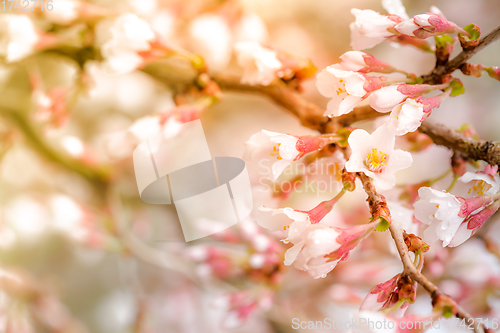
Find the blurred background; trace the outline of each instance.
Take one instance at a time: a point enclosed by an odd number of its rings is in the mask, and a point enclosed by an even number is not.
[[[242,73],[234,58],[233,45],[238,40],[257,40],[294,55],[310,59],[319,70],[339,61],[338,57],[350,49],[351,8],[370,9],[385,13],[380,1],[216,0],[163,1],[141,0],[88,2],[86,15],[99,9],[101,18],[82,22],[70,17],[68,2],[55,0],[53,5],[59,16],[36,10],[27,14],[38,30],[75,44],[55,53],[50,47],[15,62],[0,61],[0,332],[93,332],[97,333],[160,332],[294,332],[292,320],[346,319],[355,311],[371,288],[400,272],[401,265],[387,234],[374,234],[324,279],[313,279],[305,273],[283,265],[283,254],[288,247],[250,219],[212,237],[185,243],[174,207],[163,205],[152,205],[141,202],[135,181],[132,153],[136,145],[152,134],[176,125],[171,120],[187,97],[174,97],[175,84],[165,84],[159,65],[118,75],[109,73],[99,65],[95,44],[82,37],[95,29],[95,41],[99,39],[98,21],[120,13],[133,13],[146,20],[163,39],[205,59],[209,73]],[[456,249],[433,248],[426,256],[426,274],[476,317],[500,317],[500,264],[495,243],[483,241],[486,234],[491,240],[500,236],[497,216],[493,216],[482,234]],[[218,102],[194,110],[200,116],[212,156],[243,156],[244,142],[261,129],[292,134],[313,134],[285,110],[259,95],[225,92]],[[464,83],[466,94],[447,100],[430,118],[455,129],[469,122],[482,139],[500,141],[500,83],[487,77],[477,78],[456,74]],[[485,35],[500,23],[500,3],[494,0],[404,1],[409,16],[426,12],[433,4],[460,27],[475,22]],[[397,174],[399,186],[438,177],[448,170],[451,153],[443,148],[433,146],[414,155],[414,166]],[[435,57],[408,46],[395,47],[385,42],[367,52],[399,68],[420,75],[432,71]],[[357,191],[347,194],[327,219],[332,225],[347,226],[366,222],[369,216],[364,193]],[[292,196],[278,203],[271,193],[255,193],[254,203],[308,209],[332,194]],[[497,42],[475,56],[471,61],[488,66],[500,66],[500,46]],[[424,314],[431,312],[430,297],[420,289],[415,303],[408,312]],[[324,107],[327,100],[318,94],[314,78],[304,83],[304,97]],[[18,39],[27,38],[23,24],[11,32],[0,22],[0,50],[9,34]],[[459,330],[450,324],[434,332],[453,332]],[[19,11],[0,11],[0,15],[19,15]],[[372,128],[367,121],[358,126]]]

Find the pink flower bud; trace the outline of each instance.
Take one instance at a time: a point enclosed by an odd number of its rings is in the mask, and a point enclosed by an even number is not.
[[[392,66],[375,58],[375,57],[369,54],[359,51],[349,51],[340,56],[342,68],[343,67],[348,70],[353,71],[364,73],[374,72],[385,73],[392,73],[397,70]]]

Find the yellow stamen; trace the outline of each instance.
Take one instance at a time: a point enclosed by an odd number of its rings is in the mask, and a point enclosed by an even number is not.
[[[472,193],[471,192],[473,189],[479,196],[484,195],[484,192],[487,192],[492,186],[484,181],[482,180],[478,180],[480,181],[476,181],[475,185],[470,189],[469,189],[468,193]]]
[[[284,226],[283,230],[286,231],[289,227],[289,225],[285,226]]]
[[[380,169],[388,164],[387,158],[389,156],[385,153],[375,148],[372,148],[372,152],[367,154],[365,164],[371,171],[378,172],[382,170]]]
[[[279,154],[279,146],[282,144],[280,143],[279,142],[277,146],[273,146],[273,152],[269,155],[275,157],[279,160],[282,160],[282,158]]]
[[[346,93],[347,91],[341,88],[338,88],[336,91],[338,96],[339,95],[342,93]]]

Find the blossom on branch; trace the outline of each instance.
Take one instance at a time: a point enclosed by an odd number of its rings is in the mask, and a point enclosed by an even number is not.
[[[389,64],[381,61],[377,59],[373,56],[364,52],[358,51],[349,51],[340,56],[341,61],[340,65],[346,70],[358,72],[363,73],[375,72],[382,73],[391,73],[399,71]]]
[[[245,42],[239,42],[235,44],[235,50],[238,64],[244,69],[244,72],[241,81],[248,84],[255,85],[259,84],[264,85],[270,85],[277,77],[276,72],[282,67],[282,63],[278,60],[276,52],[270,49],[263,47],[260,43],[253,41],[247,41]]]
[[[400,33],[421,39],[443,34],[450,34],[458,32],[459,30],[458,26],[454,23],[447,20],[441,15],[430,13],[417,15],[410,19],[406,20],[396,25],[394,29]]]
[[[444,191],[440,191],[427,187],[423,187],[418,190],[420,200],[414,203],[415,211],[415,217],[421,222],[429,226],[424,231],[424,239],[427,243],[431,244],[438,240],[443,241],[443,247],[447,246],[454,247],[460,245],[473,235],[485,221],[488,218],[496,212],[500,206],[500,202],[498,193],[491,195],[485,195],[466,199],[458,197]],[[484,177],[477,176],[478,182],[478,188],[490,186],[488,183],[479,183],[483,181]],[[471,175],[466,175],[467,180]]]
[[[412,158],[410,153],[398,149],[394,150],[395,140],[395,132],[385,124],[370,134],[361,129],[357,129],[350,134],[348,141],[353,153],[346,165],[346,170],[350,172],[363,172],[368,176],[374,179],[375,185],[381,189],[388,189],[394,186],[396,182],[395,173],[396,171],[407,168],[412,164]]]
[[[371,48],[385,40],[386,38],[394,35],[394,33],[388,30],[403,20],[403,19],[396,15],[382,15],[372,10],[361,10],[354,8],[350,11],[355,17],[355,22],[350,24],[351,36],[351,47],[355,50],[361,50]]]
[[[371,223],[344,229],[327,226],[320,223],[307,225],[302,232],[295,237],[290,238],[290,242],[294,244],[285,254],[285,265],[290,265],[293,263],[297,269],[305,271],[314,278],[324,278],[330,271],[334,269],[339,262],[347,259],[350,251],[354,248],[376,228],[378,221]]]
[[[124,74],[132,71],[139,67],[143,62],[143,58],[137,53],[151,50],[151,43],[155,38],[155,33],[146,21],[138,17],[134,14],[123,14],[112,20],[106,20],[99,22],[96,28],[97,32],[97,44],[101,49],[101,53],[104,59],[104,67],[110,74]]]
[[[323,96],[331,98],[327,105],[327,109],[323,115],[331,117],[338,116],[349,113],[363,100],[368,97],[369,93],[380,88],[388,83],[385,77],[373,77],[349,70],[347,70],[340,64],[334,64],[323,69],[317,76],[316,87]],[[352,61],[347,64],[352,67],[358,67]]]
[[[485,166],[484,171],[472,172],[466,172],[459,180],[464,183],[468,183],[474,181],[474,186],[469,190],[469,194],[472,190],[480,196],[483,195],[492,195],[498,193],[500,189],[500,177],[498,174],[498,166],[493,167],[489,164]]]
[[[281,174],[292,162],[297,160],[306,154],[321,149],[329,142],[328,138],[309,136],[302,136],[298,137],[290,135],[263,130],[253,135],[246,143],[245,146],[244,160],[249,161],[259,161],[259,166],[266,168],[271,174],[267,177],[275,182]]]

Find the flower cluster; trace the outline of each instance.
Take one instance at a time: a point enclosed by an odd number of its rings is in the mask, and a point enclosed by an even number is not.
[[[443,246],[455,247],[461,244],[471,237],[481,226],[487,218],[491,217],[500,207],[500,177],[497,172],[498,166],[492,167],[487,165],[484,170],[475,173],[470,172],[465,173],[460,179],[464,183],[474,182],[473,187],[468,192],[475,191],[479,196],[467,199],[450,194],[451,193],[436,190],[428,187],[421,187],[418,192],[420,199],[414,204],[415,210],[415,217],[421,222],[429,226],[424,232],[424,236],[427,242],[431,244],[438,240],[442,241]]]

